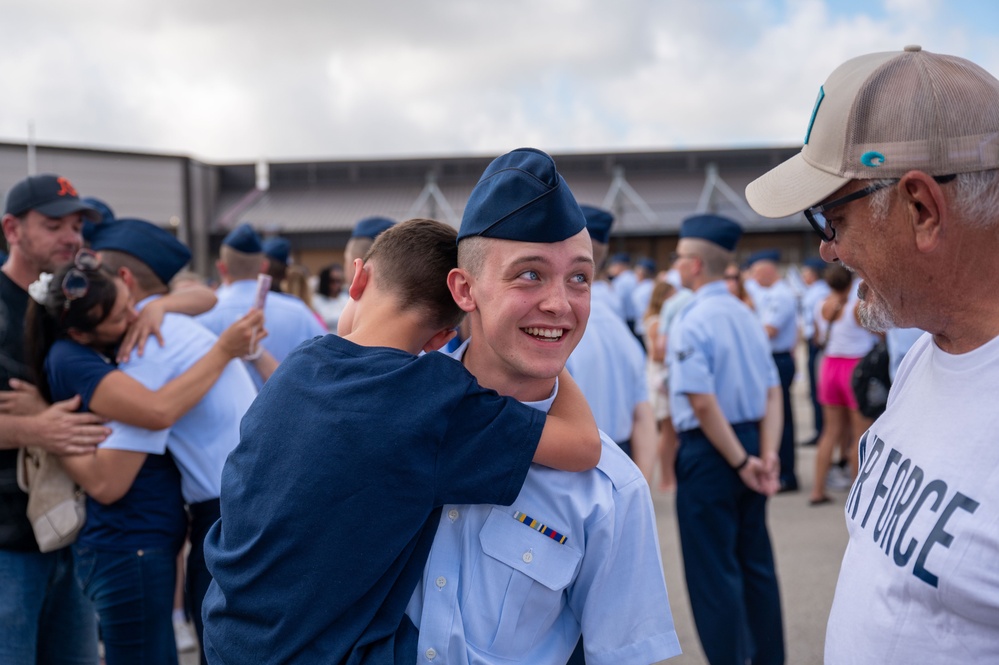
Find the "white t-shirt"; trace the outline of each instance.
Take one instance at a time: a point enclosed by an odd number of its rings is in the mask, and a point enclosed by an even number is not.
[[[815,307],[815,315],[814,320],[816,328],[820,331],[820,336],[825,337],[826,343],[824,350],[826,356],[842,358],[860,358],[867,354],[878,341],[878,336],[861,327],[856,318],[856,309],[859,302],[859,298],[854,291],[849,298],[838,319],[830,323],[823,318],[821,312],[823,302],[818,303]]]
[[[824,661],[831,665],[846,663],[999,663],[999,406],[999,337],[964,355],[943,353],[926,334],[906,354],[890,392],[887,410],[860,439],[860,472],[844,508],[850,539],[844,558],[827,630]]]

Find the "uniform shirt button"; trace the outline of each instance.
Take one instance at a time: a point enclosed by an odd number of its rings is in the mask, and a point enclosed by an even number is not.
[[[522,558],[524,562],[530,564],[533,560],[533,552],[529,550],[523,554]]]
[[[447,513],[450,520],[453,522],[459,517],[459,513],[457,509],[452,508]]]
[[[436,579],[435,583],[439,588],[443,588],[446,584],[447,582],[445,577],[441,576]]]
[[[436,658],[437,653],[435,649],[431,647],[426,650],[425,655],[428,660],[432,660]]]

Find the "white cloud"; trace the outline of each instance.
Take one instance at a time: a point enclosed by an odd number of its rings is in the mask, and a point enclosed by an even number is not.
[[[334,1],[192,0],[158,4],[108,0],[86,3],[52,0],[43,7],[0,0],[6,35],[0,57],[0,89],[5,90],[0,137],[23,141],[28,121],[34,121],[38,141],[189,153],[212,160],[324,158],[439,154],[493,154],[524,144],[553,150],[656,149],[799,143],[819,84],[842,60],[873,50],[895,50],[908,43],[971,57],[994,73],[999,71],[999,49],[981,12],[996,16],[988,1],[944,4],[941,0],[885,0],[881,6],[816,0],[737,0],[599,2],[592,0],[473,2]]]

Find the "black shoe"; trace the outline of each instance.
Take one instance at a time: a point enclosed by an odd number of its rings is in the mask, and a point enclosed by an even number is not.
[[[798,491],[799,489],[797,482],[790,482],[782,480],[778,493],[793,493]]]
[[[814,446],[818,444],[819,436],[814,437],[799,444],[799,445],[804,447],[807,446]]]

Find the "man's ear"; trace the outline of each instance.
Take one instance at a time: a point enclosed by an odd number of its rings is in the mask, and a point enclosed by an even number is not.
[[[131,293],[135,291],[136,281],[134,275],[129,268],[122,266],[116,272],[116,276],[122,280]]]
[[[364,263],[362,259],[354,259],[354,273],[348,291],[351,298],[356,301],[360,299],[369,282],[370,276],[368,272],[365,268]]]
[[[447,279],[448,287],[456,304],[466,313],[474,311],[476,307],[473,291],[474,279],[467,271],[461,268],[454,268],[449,273]]]
[[[19,227],[18,218],[8,213],[3,215],[0,221],[5,239],[9,248],[14,245],[17,241]]]
[[[925,253],[935,250],[942,239],[944,228],[944,222],[948,212],[946,198],[940,184],[930,176],[920,171],[913,171],[906,174],[900,181],[898,189],[905,205],[918,250]]]
[[[457,331],[453,329],[444,329],[437,332],[423,347],[423,351],[428,353],[439,349],[449,342],[453,338],[457,335]]]

